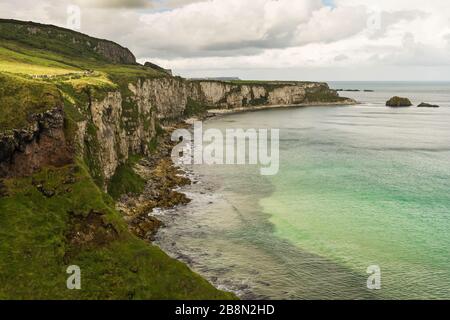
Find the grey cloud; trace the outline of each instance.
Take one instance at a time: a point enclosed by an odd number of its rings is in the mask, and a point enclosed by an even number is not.
[[[75,3],[79,5],[84,7],[97,8],[147,8],[152,6],[152,0],[75,0]]]
[[[409,10],[407,11],[403,11],[389,12],[383,11],[376,13],[374,13],[373,18],[378,20],[376,28],[371,28],[372,33],[370,36],[371,39],[378,39],[384,37],[391,27],[400,22],[426,18],[427,14],[421,11],[413,10]]]
[[[209,0],[167,0],[159,4],[159,6],[167,8],[174,8],[179,7],[190,4],[198,2],[204,2]],[[155,5],[156,7],[156,4]]]
[[[447,43],[447,47],[434,47],[417,41],[412,33],[406,32],[403,37],[402,46],[400,49],[390,51],[391,53],[386,55],[378,61],[385,65],[408,66],[446,66],[450,65],[450,57],[448,53],[450,49],[450,43]]]
[[[337,56],[333,59],[337,62],[348,60],[350,58],[347,55],[343,54]]]

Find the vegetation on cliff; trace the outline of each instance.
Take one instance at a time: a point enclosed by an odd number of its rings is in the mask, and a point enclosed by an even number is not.
[[[62,104],[61,94],[56,87],[48,83],[24,78],[16,75],[10,74],[0,73],[0,128],[4,131],[23,127],[27,125],[28,120],[31,115],[43,112],[54,108]]]
[[[132,117],[140,117],[138,103],[129,99],[129,84],[139,80],[167,77],[166,73],[147,67],[136,65],[126,49],[107,41],[95,39],[67,30],[54,27],[0,19],[0,138],[4,139],[13,130],[26,132],[30,126],[36,126],[35,116],[58,107],[63,108],[65,118],[62,130],[74,153],[72,164],[36,167],[32,175],[0,176],[0,299],[233,299],[234,295],[217,290],[183,264],[169,257],[158,248],[134,236],[129,230],[122,216],[116,209],[114,200],[103,191],[104,181],[99,156],[104,141],[100,141],[89,109],[94,101],[103,100],[112,90],[124,93],[127,122],[120,123],[123,127],[138,120]],[[128,190],[139,192],[145,182],[131,170],[133,162],[132,158],[119,167],[110,185],[110,190],[114,198]],[[82,273],[82,290],[68,290],[66,286],[67,277],[66,268],[71,265],[79,265]],[[25,150],[34,141],[34,148],[41,148],[40,135],[45,135],[48,128],[38,128],[37,132],[31,130],[27,141],[16,141],[18,150]],[[87,134],[83,141],[77,141],[77,131],[84,122]],[[0,142],[0,149],[7,146]],[[0,153],[10,152],[5,148]]]
[[[135,64],[136,60],[134,56],[128,49],[124,48],[117,44],[110,41],[95,38],[70,30],[53,26],[36,23],[13,20],[0,19],[0,38],[4,40],[12,40],[34,48],[46,50],[59,54],[70,57],[103,61],[111,63],[130,64]]]
[[[148,244],[130,234],[123,220],[115,209],[113,200],[101,191],[93,181],[83,163],[78,160],[75,164],[58,168],[48,167],[29,177],[4,180],[0,202],[0,281],[0,299],[217,299],[232,298],[233,295],[219,292],[199,276],[193,273],[184,265],[168,257],[158,248]],[[66,268],[71,265],[79,265],[82,272],[82,290],[68,290],[66,286]]]

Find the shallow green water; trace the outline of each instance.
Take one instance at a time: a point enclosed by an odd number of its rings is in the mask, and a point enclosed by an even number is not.
[[[186,190],[194,200],[188,207],[164,214],[169,226],[160,233],[160,245],[168,252],[186,261],[196,270],[221,287],[234,289],[244,297],[256,298],[309,299],[321,298],[326,299],[354,298],[359,299],[386,298],[405,299],[428,298],[450,298],[450,109],[445,105],[439,109],[392,109],[383,107],[372,102],[353,107],[320,107],[265,111],[227,116],[208,122],[206,126],[216,128],[281,128],[281,165],[279,174],[272,177],[260,177],[257,168],[237,166],[193,167],[193,174],[202,181]],[[366,289],[366,268],[372,265],[380,266],[382,274],[382,289],[375,292]]]

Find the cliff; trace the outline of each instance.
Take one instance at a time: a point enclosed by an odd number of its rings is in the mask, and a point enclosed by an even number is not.
[[[112,177],[120,164],[126,162],[130,154],[149,155],[150,143],[156,136],[156,126],[159,122],[173,123],[190,115],[212,109],[222,108],[229,110],[256,106],[295,105],[305,105],[317,103],[352,103],[352,101],[340,97],[324,83],[309,83],[305,82],[291,83],[238,84],[214,81],[188,81],[180,78],[164,77],[153,79],[140,79],[135,82],[128,83],[128,87],[122,90],[109,92],[102,100],[95,100],[90,103],[88,115],[96,132],[95,138],[100,146],[96,153],[95,157],[102,171],[100,179],[105,182],[104,188]],[[87,141],[94,138],[89,137],[86,125],[83,121],[79,127],[77,141]],[[189,113],[189,107],[193,104],[197,105],[199,109]],[[124,96],[128,97],[124,104]]]
[[[0,234],[0,265],[9,265],[0,271],[0,297],[25,298],[37,295],[42,298],[89,298],[150,299],[179,298],[190,299],[231,298],[235,296],[217,290],[183,265],[169,258],[158,249],[131,235],[108,192],[122,190],[139,192],[143,184],[133,168],[137,158],[151,158],[166,125],[174,124],[187,117],[203,114],[210,109],[234,109],[281,105],[302,105],[328,103],[344,104],[353,102],[342,97],[324,83],[300,82],[266,82],[189,80],[170,76],[167,71],[151,64],[138,65],[129,50],[109,41],[98,39],[56,27],[9,20],[0,20],[0,146],[0,223],[6,232]],[[88,291],[69,292],[61,285],[65,280],[64,267],[72,264],[82,265],[87,278]]]

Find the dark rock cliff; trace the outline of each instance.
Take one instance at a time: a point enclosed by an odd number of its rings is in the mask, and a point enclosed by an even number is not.
[[[72,151],[67,142],[64,131],[64,113],[62,107],[39,114],[33,116],[32,124],[27,129],[13,130],[12,132],[0,134],[0,177],[19,176],[26,176],[31,174],[36,170],[46,165],[61,166],[72,162]]]

